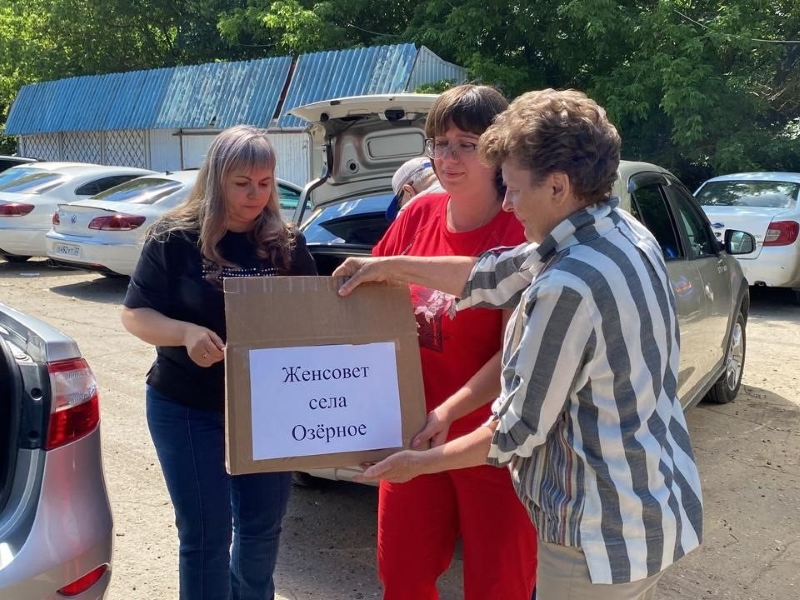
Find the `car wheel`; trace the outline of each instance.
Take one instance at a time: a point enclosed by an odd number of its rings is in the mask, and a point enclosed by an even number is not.
[[[745,319],[743,313],[739,312],[732,329],[725,359],[725,370],[723,374],[710,390],[706,399],[715,403],[722,404],[731,402],[737,395],[741,385],[745,361],[746,347]]]
[[[2,255],[2,258],[6,260],[7,262],[12,263],[19,264],[23,263],[27,261],[31,258],[30,256],[12,255]]]

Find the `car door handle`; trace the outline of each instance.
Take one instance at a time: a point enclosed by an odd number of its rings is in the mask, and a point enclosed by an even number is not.
[[[708,298],[710,302],[713,302],[714,298],[714,293],[709,284],[705,284],[704,289],[706,297]]]

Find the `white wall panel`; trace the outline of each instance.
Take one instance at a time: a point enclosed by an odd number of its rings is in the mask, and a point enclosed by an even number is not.
[[[216,136],[208,134],[204,135],[195,135],[185,134],[179,137],[182,149],[183,169],[199,168],[205,158],[208,148]]]
[[[276,173],[277,177],[289,181],[303,187],[313,176],[319,175],[311,173],[311,137],[307,134],[302,132],[292,133],[276,132],[270,134],[270,138],[276,150],[277,156],[277,164]]]
[[[152,129],[148,131],[149,159],[149,163],[148,168],[156,171],[179,170],[183,168],[181,162],[181,148],[180,137],[175,134],[177,130],[167,129]]]

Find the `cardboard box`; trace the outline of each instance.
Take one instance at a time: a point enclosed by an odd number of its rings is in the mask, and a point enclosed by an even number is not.
[[[426,422],[426,414],[416,326],[407,285],[363,284],[345,299],[336,293],[344,279],[328,277],[255,277],[225,279],[224,286],[227,330],[226,351],[226,460],[230,474],[342,467],[380,460],[406,446]]]

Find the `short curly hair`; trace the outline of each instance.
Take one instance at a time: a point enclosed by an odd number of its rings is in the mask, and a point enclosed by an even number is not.
[[[523,94],[514,100],[506,111],[500,114],[482,136],[479,149],[481,159],[490,166],[501,166],[504,161],[511,161],[516,167],[531,171],[533,182],[539,182],[553,172],[567,173],[576,198],[587,205],[609,200],[619,167],[621,139],[614,125],[609,122],[605,110],[580,91],[547,89]]]

